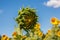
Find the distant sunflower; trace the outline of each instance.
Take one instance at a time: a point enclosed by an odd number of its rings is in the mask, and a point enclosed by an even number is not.
[[[50,34],[46,34],[46,39],[49,35]]]
[[[9,40],[9,38],[5,35],[3,35],[1,40]]]
[[[52,33],[51,32],[51,30],[48,30],[48,34]]]
[[[52,19],[51,17],[51,24],[56,25],[58,24],[58,19],[53,17]]]
[[[58,31],[56,35],[59,37],[60,37],[60,31]]]
[[[59,25],[60,24],[60,20],[58,20]]]
[[[37,22],[34,28],[35,29],[40,29],[40,24],[38,23]]]
[[[17,34],[17,32],[13,32],[12,36],[15,38],[16,38]]]
[[[36,24],[38,17],[36,14],[36,10],[31,8],[22,8],[20,11],[19,9],[18,16],[16,19],[17,22],[20,27],[20,29],[29,30],[29,29],[33,29],[35,24]]]
[[[43,35],[42,31],[41,33],[40,31],[38,34],[39,37],[42,37]]]

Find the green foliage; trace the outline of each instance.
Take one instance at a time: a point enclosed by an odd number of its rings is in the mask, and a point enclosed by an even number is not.
[[[29,7],[25,8],[21,8],[23,9],[19,10],[18,15],[16,19],[17,22],[20,27],[20,29],[23,29],[27,31],[27,30],[32,29],[33,29],[35,24],[36,24],[38,18],[36,14],[36,10],[31,8],[27,8]]]
[[[42,40],[43,37],[42,31],[40,30],[40,25],[36,23],[38,22],[38,16],[36,15],[36,10],[32,8],[27,7],[27,8],[22,8],[21,10],[18,11],[18,15],[17,17],[16,20],[18,24],[18,27],[15,27],[15,30],[19,34],[16,36],[17,38],[15,38],[15,40]],[[38,33],[37,30],[34,29],[35,25],[37,24],[37,27],[38,27]],[[26,31],[27,33],[25,35],[23,35],[24,32],[23,31]],[[39,33],[41,32],[41,37]],[[37,33],[35,33],[36,31]],[[21,36],[19,36],[20,34]],[[37,28],[36,28],[37,29]],[[39,35],[38,34],[39,34]]]

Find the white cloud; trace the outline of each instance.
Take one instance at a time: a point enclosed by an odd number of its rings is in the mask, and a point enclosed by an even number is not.
[[[44,5],[55,8],[59,8],[60,6],[60,0],[50,0],[46,2],[44,2]]]
[[[3,10],[0,9],[0,14],[3,13]]]

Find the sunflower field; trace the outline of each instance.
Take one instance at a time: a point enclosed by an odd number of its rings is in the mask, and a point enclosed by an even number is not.
[[[38,17],[36,13],[36,10],[33,8],[25,7],[27,8],[22,8],[22,9],[18,11],[18,15],[15,19],[17,23],[17,27],[15,27],[15,30],[12,34],[12,38],[7,37],[9,36],[4,35],[0,36],[0,40],[60,40],[60,20],[55,17],[52,17],[50,21],[52,26],[52,28],[50,30],[49,29],[45,35],[40,28],[41,27],[39,22],[38,21]]]

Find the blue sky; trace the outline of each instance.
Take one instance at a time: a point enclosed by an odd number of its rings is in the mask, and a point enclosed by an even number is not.
[[[37,15],[39,16],[39,19],[38,20],[41,25],[41,29],[44,33],[46,33],[48,29],[51,29],[52,25],[50,24],[50,18],[55,17],[57,18],[60,19],[60,6],[59,5],[56,6],[53,2],[52,5],[49,0],[0,0],[0,35],[6,34],[7,36],[11,37],[12,34],[14,30],[14,26],[16,25],[16,21],[14,19],[17,16],[18,13],[18,11],[22,6],[27,7],[28,6],[32,8],[35,8],[37,10]],[[57,4],[59,3],[56,0]],[[51,5],[50,5],[51,4]]]

